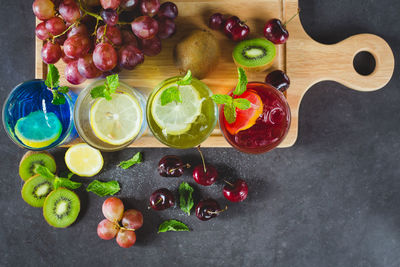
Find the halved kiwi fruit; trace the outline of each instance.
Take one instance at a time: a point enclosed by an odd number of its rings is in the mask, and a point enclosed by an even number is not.
[[[247,71],[263,71],[267,69],[272,66],[274,60],[276,55],[276,49],[275,45],[271,42],[265,39],[259,38],[247,40],[241,42],[237,44],[233,51],[232,55],[235,62],[238,67],[241,67]]]
[[[50,153],[46,152],[40,152],[28,151],[22,158],[20,162],[19,169],[19,174],[21,178],[25,181],[36,174],[34,171],[36,165],[41,165],[49,169],[52,173],[56,173],[56,163],[54,158]]]
[[[34,207],[42,207],[44,203],[46,198],[49,194],[54,189],[53,184],[53,180],[49,178],[43,177],[39,175],[35,175],[26,181],[21,191],[21,195],[25,202]]]
[[[63,228],[67,227],[73,223],[77,218],[80,211],[80,200],[78,196],[73,192],[65,188],[58,188],[49,194],[45,200],[43,208],[43,214],[45,219],[51,226],[59,228]]]

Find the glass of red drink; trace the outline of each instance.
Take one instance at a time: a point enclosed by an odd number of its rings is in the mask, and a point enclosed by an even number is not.
[[[235,148],[246,153],[257,154],[269,151],[278,146],[285,137],[290,127],[291,115],[288,103],[284,95],[271,85],[260,82],[248,82],[247,89],[241,96],[234,96],[234,98],[247,98],[252,104],[251,108],[247,110],[242,110],[236,109],[237,114],[236,121],[230,125],[226,120],[224,114],[224,105],[220,106],[219,121],[220,127],[226,140]],[[228,95],[233,96],[233,89]]]

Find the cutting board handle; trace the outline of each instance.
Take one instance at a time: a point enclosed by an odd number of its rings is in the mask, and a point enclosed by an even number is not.
[[[394,58],[392,50],[386,41],[380,37],[372,34],[359,34],[350,37],[334,45],[322,45],[322,52],[331,56],[323,58],[330,62],[325,62],[324,66],[329,66],[321,80],[334,80],[350,88],[360,91],[373,91],[384,87],[392,77],[394,69]],[[368,52],[373,55],[376,63],[374,71],[368,75],[360,75],[355,69],[353,65],[354,58],[358,53],[363,51]]]

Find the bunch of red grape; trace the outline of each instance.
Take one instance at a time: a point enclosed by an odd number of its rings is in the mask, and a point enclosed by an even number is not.
[[[118,198],[114,197],[110,197],[103,202],[102,210],[103,214],[106,218],[99,223],[97,229],[97,234],[101,239],[108,240],[115,238],[120,247],[128,248],[134,245],[136,241],[136,237],[135,230],[139,229],[143,224],[143,216],[141,212],[133,209],[131,209],[124,211],[124,207],[123,202]],[[122,225],[121,227],[120,222]]]
[[[66,63],[65,76],[70,83],[75,85],[80,84],[86,80],[117,73],[123,68],[131,70],[144,61],[144,56],[157,56],[161,51],[161,40],[171,37],[175,32],[176,28],[174,20],[178,14],[177,6],[171,2],[160,4],[160,0],[35,0],[33,4],[33,11],[37,18],[43,21],[36,28],[36,36],[41,40],[45,41],[41,53],[43,61],[47,64],[56,64],[61,58]]]

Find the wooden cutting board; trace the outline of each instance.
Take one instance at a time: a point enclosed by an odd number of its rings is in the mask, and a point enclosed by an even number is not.
[[[360,91],[371,91],[379,89],[386,85],[392,77],[394,66],[394,58],[391,48],[382,38],[371,34],[358,34],[333,45],[324,45],[314,41],[307,35],[302,26],[299,15],[286,26],[291,36],[286,44],[277,46],[277,57],[271,70],[276,69],[285,70],[291,79],[291,85],[287,93],[287,98],[291,109],[292,121],[288,135],[279,147],[290,147],[295,143],[298,133],[298,124],[299,108],[302,98],[308,89],[317,82],[328,80],[336,81],[350,88]],[[204,0],[200,1],[190,0],[175,0],[179,10],[179,15],[176,21],[178,32],[173,38],[163,41],[163,50],[157,57],[146,57],[145,62],[133,71],[124,71],[119,75],[123,81],[147,94],[159,83],[165,79],[180,74],[174,65],[172,54],[175,44],[184,36],[194,29],[201,28],[207,28],[207,20],[210,15],[217,12],[224,14],[236,15],[246,22],[251,30],[251,38],[263,36],[263,28],[267,19],[278,18],[284,22],[298,11],[298,0]],[[217,69],[203,80],[211,89],[215,93],[226,93],[236,85],[237,79],[237,72],[231,56],[235,43],[219,32],[213,31],[214,35],[220,40],[222,55]],[[364,76],[357,73],[353,66],[353,58],[361,51],[368,51],[374,56],[376,63],[376,68],[370,75]],[[41,49],[44,42],[36,39],[36,78],[44,79],[47,72],[47,66],[41,60]],[[218,127],[213,133],[201,146],[207,147],[229,147]],[[153,137],[150,132],[146,132],[144,136],[131,145],[135,147],[160,147],[164,146]],[[267,72],[260,73],[248,73],[248,81],[264,81]],[[65,65],[61,60],[57,65],[61,73],[61,83],[67,85],[63,74]],[[71,87],[78,91],[90,84],[94,80],[88,80],[83,84]]]

